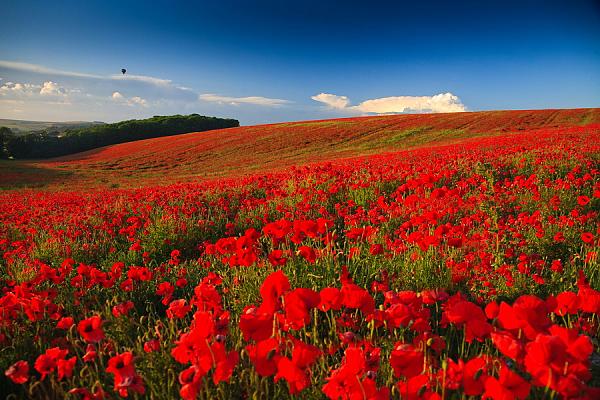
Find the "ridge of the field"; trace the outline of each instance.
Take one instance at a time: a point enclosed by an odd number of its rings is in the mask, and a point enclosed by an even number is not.
[[[131,187],[182,182],[274,171],[289,166],[436,145],[456,143],[472,137],[513,134],[531,130],[554,129],[600,124],[600,108],[579,109],[518,110],[433,114],[407,114],[306,121],[250,126],[185,134],[137,141],[108,146],[59,158],[39,161],[3,161],[0,165],[0,189],[26,188],[40,188],[58,190],[72,190],[78,188]]]

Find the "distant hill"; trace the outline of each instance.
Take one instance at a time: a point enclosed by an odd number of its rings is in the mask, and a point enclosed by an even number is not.
[[[96,125],[103,125],[105,122],[95,121],[91,122],[85,121],[69,121],[59,122],[37,121],[18,120],[8,119],[0,119],[0,127],[7,127],[13,131],[16,135],[21,135],[33,132],[39,132],[43,131],[49,134],[55,133],[58,134],[70,129],[76,129],[88,127]]]
[[[221,129],[239,126],[239,121],[232,119],[226,119],[195,114],[185,115],[157,116],[148,119],[122,121],[110,124],[90,125],[78,128],[73,127],[61,132],[37,131],[20,135],[15,135],[10,132],[3,134],[0,143],[0,151],[2,158],[23,159],[39,159],[66,155],[89,150],[104,146],[133,141],[166,136],[217,129]]]
[[[409,114],[294,122],[223,129],[136,141],[109,146],[58,158],[35,162],[0,162],[0,187],[11,187],[15,184],[37,185],[48,184],[73,188],[79,185],[95,187],[99,185],[140,186],[260,173],[317,162],[338,160],[344,158],[443,145],[462,145],[472,138],[486,136],[492,138],[532,132],[551,132],[575,134],[600,130],[600,108],[547,110],[495,111],[437,114]]]

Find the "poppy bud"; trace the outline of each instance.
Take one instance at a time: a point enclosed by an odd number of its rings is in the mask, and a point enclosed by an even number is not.
[[[219,334],[218,336],[217,334],[215,338],[216,342],[221,343],[225,341],[226,340],[226,336],[224,335]]]

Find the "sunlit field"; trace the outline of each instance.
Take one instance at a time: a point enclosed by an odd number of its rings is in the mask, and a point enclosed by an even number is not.
[[[136,141],[98,148],[89,151],[47,160],[24,160],[0,161],[0,189],[15,188],[42,188],[65,191],[84,190],[103,188],[135,188],[259,174],[279,171],[283,168],[338,159],[462,142],[468,138],[497,136],[534,130],[588,126],[600,123],[600,109],[579,109],[496,111],[464,113],[398,115],[295,122],[241,127]]]
[[[0,193],[0,271],[3,289],[0,299],[0,369],[6,373],[0,391],[18,398],[73,399],[130,398],[245,399],[318,398],[343,399],[465,399],[469,398],[514,399],[539,398],[596,399],[600,397],[600,356],[598,352],[600,300],[600,125],[591,122],[589,117],[539,124],[526,128],[522,118],[511,128],[510,115],[498,130],[482,119],[478,128],[403,129],[405,137],[386,135],[380,121],[388,118],[397,133],[403,117],[339,120],[304,126],[297,137],[320,145],[278,162],[271,148],[264,164],[261,152],[239,156],[239,171],[222,172],[231,159],[223,155],[205,175],[200,166],[208,147],[198,150],[198,140],[220,132],[178,136],[171,149],[160,148],[163,139],[130,144],[113,146],[83,157],[76,156],[35,164],[45,170],[62,165],[75,176],[84,175],[72,188],[56,183],[32,191],[18,173],[2,182],[9,190]],[[138,170],[143,159],[154,176],[137,175],[138,189],[122,170]],[[333,130],[347,139],[348,148],[336,142],[335,150],[324,147]],[[256,133],[251,142],[277,146],[276,138]],[[113,159],[119,174],[109,176],[99,165]],[[163,158],[182,156],[168,165],[182,173],[170,176]],[[258,128],[234,128],[221,147],[241,131],[258,132]],[[143,153],[154,144],[156,164]],[[361,136],[348,139],[362,122]],[[323,159],[309,157],[319,148]],[[376,132],[367,126],[378,122]]]

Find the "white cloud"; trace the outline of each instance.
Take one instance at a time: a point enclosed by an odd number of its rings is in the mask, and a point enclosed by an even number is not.
[[[33,84],[25,83],[15,83],[10,81],[0,86],[0,95],[7,96],[18,96],[16,97],[28,96],[39,93],[41,86]]]
[[[7,82],[0,87],[0,95],[12,98],[35,98],[41,96],[58,96],[65,97],[69,94],[73,93],[74,94],[79,93],[79,90],[69,90],[52,81],[45,81],[42,85],[27,83],[23,83]]]
[[[40,90],[40,95],[47,96],[65,96],[66,94],[66,90],[62,87],[56,83],[51,81],[47,81],[45,82],[44,82]]]
[[[118,80],[129,81],[136,81],[146,83],[157,86],[169,86],[173,83],[171,80],[158,78],[149,76],[139,75],[129,75],[131,74],[122,75],[115,74],[110,76],[110,79],[120,81]],[[185,90],[180,87],[177,87],[179,90]]]
[[[384,114],[409,112],[424,113],[439,113],[462,112],[466,111],[466,107],[464,106],[459,98],[451,93],[443,93],[431,96],[397,96],[366,100],[355,106],[349,106],[349,99],[345,96],[340,96],[331,94],[321,93],[318,95],[310,97],[314,100],[325,104],[332,108],[336,109],[368,114]]]
[[[121,74],[105,75],[101,75],[78,72],[69,71],[52,68],[40,65],[27,63],[10,61],[4,60],[0,60],[0,68],[29,72],[40,74],[81,78],[104,80],[115,80],[136,81],[158,86],[172,86],[172,81],[171,80],[141,75]]]
[[[333,108],[338,109],[345,109],[350,102],[348,97],[335,95],[333,94],[321,93],[310,98],[314,100],[323,103]]]
[[[149,102],[145,99],[139,96],[134,96],[130,98],[127,98],[117,91],[116,91],[111,95],[111,99],[117,103],[126,104],[130,106],[139,106],[145,108],[149,108]]]
[[[67,71],[51,68],[39,65],[20,62],[16,62],[3,60],[0,60],[0,67],[9,69],[35,73],[42,74],[55,75],[76,77],[85,78],[89,78],[102,79],[102,76],[84,73]]]
[[[148,102],[144,99],[138,96],[135,96],[128,100],[127,104],[131,106],[140,106],[146,108],[148,107]]]
[[[270,106],[275,107],[280,106],[291,103],[289,100],[270,98],[263,97],[259,96],[239,97],[234,97],[224,96],[213,94],[202,94],[197,97],[202,101],[214,102],[222,104],[237,105],[241,103],[245,104],[249,104],[265,106]]]
[[[379,114],[386,113],[411,112],[428,112],[439,113],[462,112],[466,111],[465,107],[457,96],[450,93],[443,93],[432,96],[404,96],[390,97],[368,100],[359,104],[356,108],[362,112]]]

